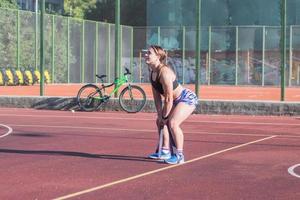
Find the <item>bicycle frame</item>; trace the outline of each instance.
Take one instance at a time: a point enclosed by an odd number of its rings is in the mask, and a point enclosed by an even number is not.
[[[102,85],[100,89],[103,89],[104,93],[104,96],[102,98],[94,97],[94,98],[98,99],[103,100],[107,98],[110,98],[114,93],[118,91],[120,87],[126,83],[128,83],[128,79],[127,75],[124,75],[119,78],[117,78],[114,82],[114,83],[108,85],[104,85],[102,82]],[[108,88],[115,85],[116,86],[113,90],[112,92],[107,95],[106,96],[105,89],[106,88]]]
[[[136,85],[131,85],[130,81],[128,76],[131,74],[128,68],[125,68],[125,73],[118,78],[116,78],[113,82],[109,83],[104,83],[104,78],[108,76],[104,75],[97,75],[95,76],[101,80],[100,84],[90,83],[86,84],[80,88],[77,94],[76,99],[78,105],[81,110],[88,111],[94,111],[98,109],[102,105],[109,101],[110,97],[111,97],[119,91],[118,100],[119,106],[125,111],[129,113],[134,113],[138,112],[142,110],[146,103],[146,95],[144,90],[140,86]],[[110,89],[111,93],[106,93],[105,89],[113,86],[115,87]]]

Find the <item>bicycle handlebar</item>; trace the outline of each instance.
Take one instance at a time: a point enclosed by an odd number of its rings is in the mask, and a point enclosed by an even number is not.
[[[96,73],[96,77],[99,78],[103,83],[103,78],[108,77],[105,75],[97,75]],[[124,76],[129,75],[131,75],[131,73],[128,68],[125,68],[125,71]]]
[[[102,75],[100,76],[96,74],[96,77],[100,79],[102,79],[108,76],[105,75]]]
[[[126,73],[125,71],[124,75],[130,75],[131,73],[128,68],[125,68]]]

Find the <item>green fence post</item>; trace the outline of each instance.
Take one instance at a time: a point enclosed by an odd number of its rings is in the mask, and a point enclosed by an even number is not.
[[[115,0],[115,77],[114,77],[115,79],[119,77],[119,76],[120,70],[119,72],[120,66],[120,39],[121,35],[120,24],[120,0]],[[118,95],[117,90],[114,95],[116,98]],[[116,89],[116,86],[115,87]]]
[[[123,41],[123,30],[124,26],[123,28],[121,24],[120,27],[120,39],[119,43],[120,53],[120,58],[119,73],[119,77],[121,77],[121,75],[123,72],[122,62],[123,54],[123,48],[122,50],[123,44],[122,45]]]
[[[17,30],[17,50],[16,63],[18,70],[20,66],[20,12],[19,10],[15,11],[17,12],[17,26],[16,24],[17,28],[16,26]]]
[[[198,98],[199,98],[199,86],[200,82],[199,75],[201,73],[199,73],[201,61],[201,54],[200,56],[201,50],[201,0],[197,0],[196,10],[197,15],[196,22],[196,31],[197,29],[196,36],[196,73],[195,88],[195,92]]]
[[[235,57],[235,63],[236,61],[235,70],[235,84],[237,87],[238,83],[238,65],[239,67],[238,62],[238,47],[239,49],[238,36],[239,32],[238,31],[238,26],[236,26],[236,42]]]
[[[38,69],[38,7],[36,3],[35,21],[35,69]]]
[[[70,83],[70,57],[69,59],[70,53],[70,17],[68,17],[67,20],[67,83]]]
[[[95,70],[94,68],[95,74],[98,74],[98,33],[99,35],[98,31],[99,25],[98,27],[98,22],[94,22],[96,23],[95,39],[95,66],[94,64]],[[96,84],[97,82],[98,84],[98,78],[97,80],[96,76],[94,76]]]
[[[82,20],[82,39],[81,54],[81,83],[84,83],[85,79],[85,68],[84,64],[85,66],[85,60],[84,62],[85,56],[85,20]]]
[[[184,25],[182,28],[182,84],[186,83],[185,82],[185,59],[186,43],[186,29]]]
[[[142,52],[139,52],[139,78],[141,84],[142,82]]]
[[[133,47],[133,36],[134,32],[133,31],[133,27],[131,27],[131,45],[130,50],[131,48],[130,55],[130,66],[131,75],[130,77],[132,83],[133,81],[134,74],[133,71],[133,50],[134,52]]]
[[[289,45],[290,43],[289,48],[290,46],[289,51],[289,80],[288,84],[289,82],[288,86],[290,86],[293,84],[291,83],[292,77],[293,61],[293,28],[291,24],[290,29],[290,38]]]
[[[209,26],[208,45],[208,85],[212,84],[211,83],[211,26]]]
[[[108,81],[110,84],[111,80],[111,34],[110,36],[111,32],[111,30],[110,26],[111,28],[110,24],[107,24],[108,28],[108,32],[107,30],[108,36],[108,44],[107,59],[107,66],[106,66],[108,70],[107,69],[108,75]]]
[[[45,62],[44,55],[44,22],[45,4],[45,0],[41,0],[41,9],[40,26],[40,96],[44,96],[44,66]]]
[[[52,15],[52,73],[51,71],[52,75],[52,79],[51,77],[53,83],[54,83],[54,79],[55,75],[54,77],[55,69],[55,28],[54,30],[55,22],[55,15]]]
[[[281,35],[280,40],[281,58],[281,101],[284,101],[285,99],[285,76],[286,58],[286,0],[281,0]]]
[[[262,47],[262,72],[261,76],[262,84],[261,82],[262,86],[264,86],[264,82],[265,82],[264,78],[266,77],[264,77],[265,71],[265,34],[266,36],[265,26],[263,26],[263,32]]]
[[[248,48],[247,53],[247,84],[250,84],[250,53]]]

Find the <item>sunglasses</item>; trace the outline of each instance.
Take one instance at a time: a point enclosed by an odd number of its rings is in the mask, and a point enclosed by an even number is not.
[[[147,49],[142,49],[141,52],[143,54],[149,54],[149,50]]]
[[[147,55],[151,54],[151,52],[147,49],[142,49],[141,51],[142,55],[148,54]],[[156,55],[157,53],[158,55],[158,50],[155,46],[151,46],[151,47]]]

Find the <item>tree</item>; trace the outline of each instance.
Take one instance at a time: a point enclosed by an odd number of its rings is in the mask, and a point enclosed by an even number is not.
[[[127,0],[125,1],[121,1],[121,23],[125,25],[134,26],[146,26],[147,7],[147,3],[146,0]]]
[[[64,14],[68,16],[71,16],[77,18],[84,18],[86,13],[90,10],[96,7],[96,4],[97,0],[65,0],[64,3]]]
[[[115,7],[115,1],[113,0],[109,0],[111,1],[97,1],[96,6],[91,10],[87,12],[86,13],[86,18],[92,20],[101,21],[110,23],[114,23]]]
[[[1,8],[18,8],[18,6],[16,0],[0,0],[0,9],[1,9],[0,16],[0,24],[1,28],[0,35],[0,66],[2,67],[6,66],[10,64],[15,66],[16,56],[16,31],[15,27],[16,19],[16,15],[9,10],[4,9],[2,10]]]
[[[134,26],[146,26],[146,7],[147,3],[146,0],[122,0],[121,3],[121,24],[125,25]],[[96,6],[92,8],[85,13],[85,18],[91,20],[102,21],[110,23],[114,23],[115,15],[115,1],[113,0],[103,0],[101,1],[97,1]]]
[[[0,7],[3,8],[18,8],[17,1],[15,0],[0,0]]]

